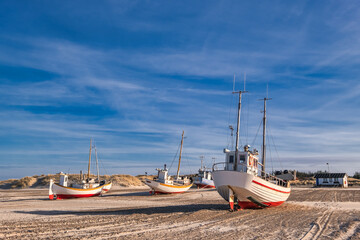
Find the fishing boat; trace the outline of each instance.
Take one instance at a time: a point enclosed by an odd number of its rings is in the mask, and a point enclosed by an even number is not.
[[[180,177],[179,172],[180,174],[180,167],[182,150],[184,137],[184,132],[183,130],[182,136],[180,150],[178,165],[177,174],[175,179],[168,175],[168,170],[165,163],[163,170],[162,169],[157,168],[158,173],[157,177],[153,180],[147,179],[143,182],[151,188],[150,194],[156,194],[161,193],[165,194],[178,193],[182,193],[187,191],[193,185],[187,177]]]
[[[255,149],[251,149],[249,145],[244,146],[242,151],[239,150],[239,136],[240,124],[241,102],[241,95],[247,91],[232,92],[240,95],[239,98],[237,120],[236,145],[235,150],[224,149],[225,157],[225,162],[221,163],[215,163],[213,166],[213,177],[216,188],[218,192],[225,200],[229,202],[230,211],[251,208],[264,208],[278,206],[288,199],[291,191],[289,182],[269,174],[265,172],[266,148],[265,142],[266,124],[266,102],[269,98],[260,99],[264,101],[263,122],[262,157],[260,163],[259,158],[259,152]]]
[[[201,166],[196,177],[194,179],[194,184],[197,185],[198,188],[215,188],[214,182],[212,178],[212,174],[211,169],[205,168],[207,167],[203,165],[203,156],[201,156]]]
[[[80,177],[79,181],[75,181],[70,182],[67,174],[60,172],[60,178],[59,183],[55,183],[52,179],[50,180],[49,193],[49,199],[56,199],[81,198],[89,197],[98,196],[110,190],[112,185],[112,183],[104,180],[100,180],[99,171],[98,161],[96,147],[92,147],[92,140],[90,140],[90,145],[89,158],[87,179],[84,174],[80,170]],[[94,148],[95,152],[96,159],[97,175],[96,179],[90,177],[90,170],[91,162],[92,148]]]

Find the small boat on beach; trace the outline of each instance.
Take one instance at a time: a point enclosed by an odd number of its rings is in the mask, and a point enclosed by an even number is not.
[[[50,180],[49,193],[49,199],[55,199],[60,200],[58,199],[79,198],[84,198],[89,197],[98,196],[110,190],[112,185],[112,183],[104,180],[100,180],[98,161],[97,154],[95,146],[93,147],[95,151],[97,172],[97,178],[95,179],[90,177],[90,171],[92,148],[92,142],[90,139],[90,146],[89,159],[87,179],[81,170],[80,175],[80,179],[77,181],[69,181],[68,175],[61,172],[60,177],[59,183],[55,183],[53,179]]]
[[[203,156],[201,156],[201,166],[196,177],[194,179],[194,184],[197,185],[198,188],[215,188],[214,182],[212,178],[212,174],[211,169],[206,168],[206,166],[203,166]]]
[[[266,150],[265,146],[266,120],[266,101],[271,99],[266,98],[262,99],[264,101],[262,157],[260,164],[258,153],[256,149],[251,150],[249,145],[244,146],[243,151],[240,151],[238,146],[239,144],[240,117],[241,109],[241,96],[244,91],[240,91],[238,92],[233,92],[239,94],[239,98],[237,124],[236,143],[235,152],[224,148],[225,158],[225,162],[221,163],[215,163],[213,166],[213,176],[215,185],[218,192],[229,204],[231,211],[249,208],[266,208],[280,205],[289,198],[291,190],[289,182],[269,174],[265,172],[265,162]]]
[[[157,177],[153,180],[147,179],[143,182],[151,188],[150,194],[164,193],[165,194],[177,193],[181,193],[185,192],[191,188],[192,184],[188,178],[186,177],[181,178],[179,175],[180,169],[181,158],[182,150],[184,136],[184,132],[183,130],[182,136],[180,150],[178,166],[176,178],[174,179],[170,176],[168,174],[168,169],[166,168],[166,164],[165,164],[163,169],[161,169],[157,168],[158,173]]]

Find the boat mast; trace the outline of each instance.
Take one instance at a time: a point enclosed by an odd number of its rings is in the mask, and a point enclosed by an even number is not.
[[[96,160],[97,174],[97,178],[98,182],[100,182],[99,171],[98,159],[97,154],[96,146],[94,145],[95,154]]]
[[[236,92],[233,92],[233,94],[234,94],[238,93],[239,95],[238,111],[237,118],[237,127],[236,138],[235,155],[234,171],[237,171],[238,160],[239,144],[239,140],[240,122],[241,104],[241,99],[242,93],[246,93],[248,91],[240,91]]]
[[[264,102],[263,119],[263,136],[262,153],[262,171],[261,175],[264,176],[265,176],[265,169],[266,151],[266,102],[267,100],[271,100],[271,98],[266,98],[262,99]]]
[[[184,136],[184,132],[183,130],[181,144],[179,158],[178,166],[177,173],[177,179],[179,179],[179,173],[181,160],[182,150]]]
[[[91,159],[92,145],[92,140],[90,137],[90,145],[89,156],[88,171],[88,181],[90,178],[90,169]]]

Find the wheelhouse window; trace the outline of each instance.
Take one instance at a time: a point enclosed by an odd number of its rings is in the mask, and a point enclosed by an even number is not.
[[[229,157],[229,163],[233,163],[234,161],[234,157],[235,156],[231,155]]]
[[[324,178],[323,181],[324,183],[328,183],[328,179],[326,178]]]
[[[244,163],[245,161],[245,155],[240,155],[240,163]]]

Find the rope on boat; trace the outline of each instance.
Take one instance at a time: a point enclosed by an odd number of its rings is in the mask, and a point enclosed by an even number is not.
[[[231,94],[231,99],[229,107],[228,124],[226,125],[230,126],[230,121],[233,110],[233,107],[232,107],[234,103],[234,96],[235,95]],[[227,148],[230,148],[230,144],[232,143],[233,139],[230,139],[234,137],[230,135],[230,137],[226,132],[227,140]],[[235,80],[234,78],[233,87],[233,91],[236,91],[234,90],[235,88]]]
[[[176,158],[180,149],[181,143],[180,143],[178,147],[177,151],[174,157],[168,170],[170,173],[170,169],[171,169]]]
[[[192,170],[189,163],[189,158],[185,151],[183,151],[183,154],[186,161],[189,169],[189,173],[192,174],[193,174]]]
[[[272,150],[270,147],[268,148],[267,149],[269,153],[269,158],[271,165],[273,175],[274,174],[273,159],[272,154]],[[269,140],[269,134],[268,134],[267,135],[267,142],[271,142]],[[267,132],[268,133],[269,131],[269,125],[267,129],[266,128]]]
[[[275,142],[273,136],[271,132],[271,128],[269,126],[269,130],[270,134],[269,134],[271,138],[276,154],[280,165],[281,170],[283,170],[282,162],[279,156]]]
[[[260,122],[255,136],[251,144],[251,146],[254,146],[256,140],[261,126],[262,126],[262,120],[260,120]]]

